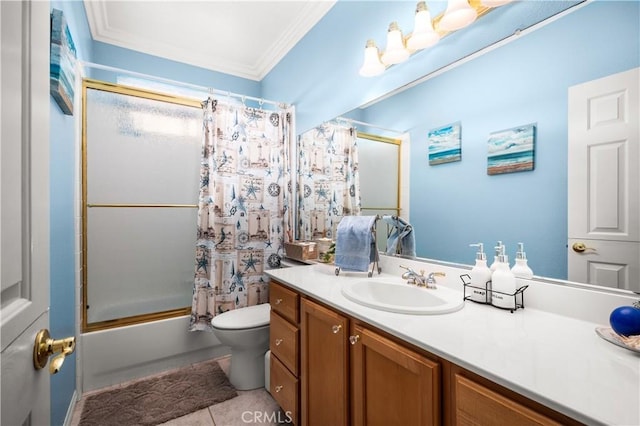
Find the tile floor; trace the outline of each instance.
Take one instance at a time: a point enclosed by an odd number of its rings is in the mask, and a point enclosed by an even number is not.
[[[286,424],[286,416],[271,396],[264,388],[248,391],[238,391],[238,396],[229,400],[211,406],[162,424],[162,426],[225,426],[248,425],[269,425]],[[70,426],[78,426],[84,402],[84,398],[76,403]],[[229,356],[218,359],[221,368],[228,374],[230,363],[230,357]],[[119,387],[131,383],[129,382],[114,386]],[[102,389],[91,393],[103,391],[107,389]]]

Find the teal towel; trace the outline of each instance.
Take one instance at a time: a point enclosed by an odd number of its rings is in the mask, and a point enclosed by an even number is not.
[[[352,271],[367,271],[371,262],[375,259],[376,250],[377,250],[372,230],[377,216],[344,216],[338,225],[337,229],[336,242],[335,265],[343,270]]]

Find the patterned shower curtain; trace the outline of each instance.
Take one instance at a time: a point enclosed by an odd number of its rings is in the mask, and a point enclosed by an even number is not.
[[[298,240],[310,240],[325,237],[334,239],[337,226],[343,216],[360,214],[361,204],[358,164],[357,135],[356,130],[333,123],[326,123],[300,135],[298,139]]]
[[[235,105],[222,104],[210,99],[203,103],[204,116],[200,190],[195,257],[195,273],[190,330],[211,330],[210,322],[213,316],[232,309],[268,302],[268,277],[263,273],[267,269],[279,267],[284,245],[284,239],[291,227],[291,188],[289,164],[290,114],[283,111],[277,112]]]

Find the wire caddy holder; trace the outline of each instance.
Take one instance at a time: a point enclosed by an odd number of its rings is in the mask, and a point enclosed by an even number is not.
[[[368,270],[367,276],[372,278],[374,271],[377,271],[379,275],[381,272],[381,268],[379,264],[379,252],[377,246],[377,221],[381,218],[377,214],[370,230],[372,238],[370,258],[371,260],[370,265],[372,270]],[[341,268],[340,266],[336,266],[335,271],[335,275],[337,276],[340,274]]]
[[[508,310],[512,313],[518,309],[524,309],[524,292],[529,285],[520,286],[513,294],[492,290],[491,285],[491,281],[487,281],[484,287],[480,287],[471,285],[471,277],[467,274],[462,274],[460,277],[464,286],[464,291],[463,300],[467,301],[468,300],[480,304],[490,305],[499,309]],[[500,298],[504,300],[513,300],[513,304],[509,307],[499,306],[493,303],[493,297],[494,293]],[[471,295],[467,293],[473,293],[473,289],[484,291],[485,295],[485,301],[479,301],[471,298]]]

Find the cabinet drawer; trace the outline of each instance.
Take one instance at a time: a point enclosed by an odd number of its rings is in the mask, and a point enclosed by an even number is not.
[[[284,365],[273,355],[270,364],[270,393],[279,405],[292,420],[292,423],[298,424],[298,379],[290,373]]]
[[[271,312],[270,317],[270,349],[295,376],[298,376],[298,340],[299,332],[298,328],[288,322],[277,313]]]
[[[295,324],[299,323],[299,311],[298,294],[271,280],[270,287],[270,293],[269,300],[272,310],[279,313],[284,318]]]
[[[561,424],[516,402],[463,376],[455,374],[455,405],[456,425],[499,424],[536,425],[559,425]]]

